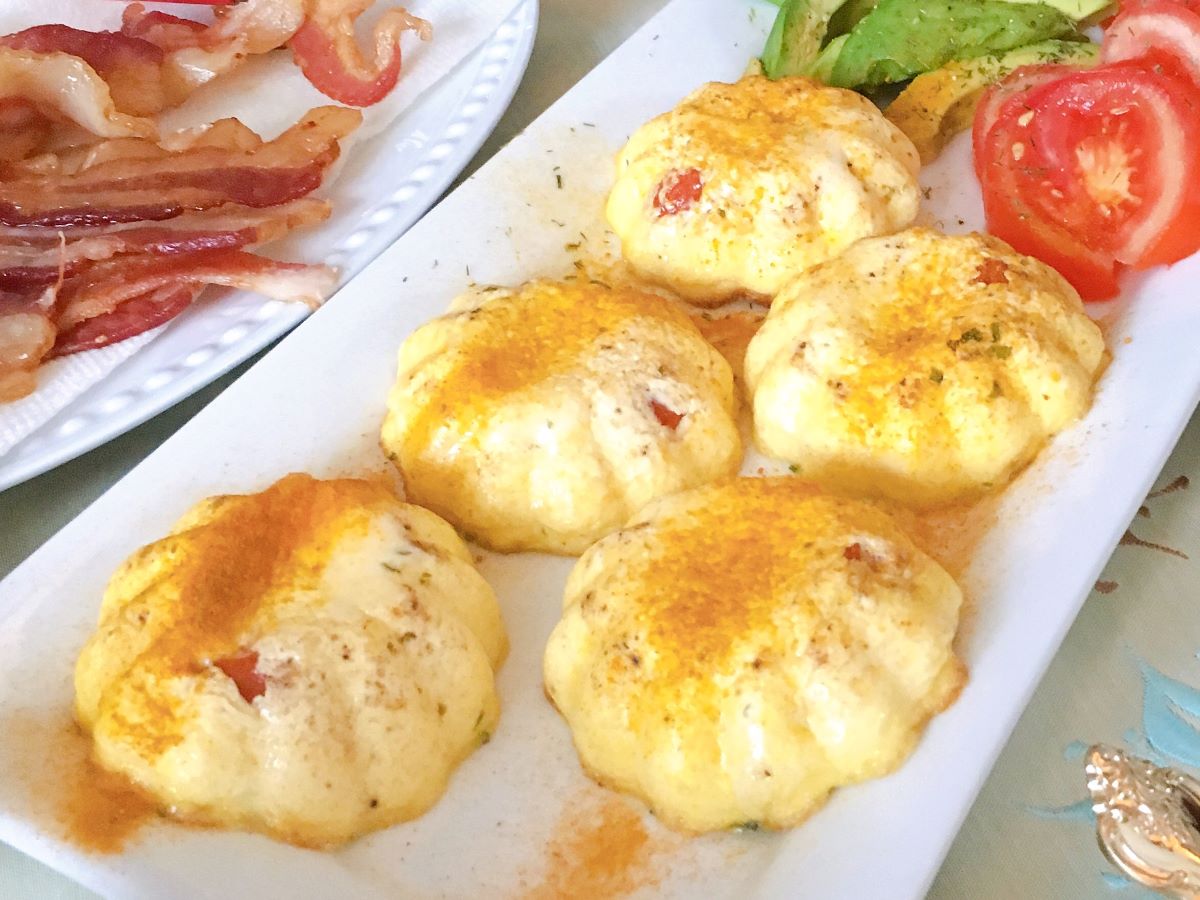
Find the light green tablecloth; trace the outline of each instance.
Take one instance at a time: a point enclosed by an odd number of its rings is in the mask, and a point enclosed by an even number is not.
[[[1166,492],[1151,497],[1130,528],[1134,538],[1117,550],[976,802],[929,896],[943,900],[1002,898],[1073,900],[1151,896],[1115,877],[1098,852],[1088,816],[1069,806],[1085,798],[1080,755],[1083,743],[1104,740],[1146,752],[1141,664],[1146,663],[1171,677],[1200,686],[1200,586],[1195,585],[1192,559],[1200,554],[1200,420],[1190,426],[1159,480]],[[63,467],[0,495],[0,576],[5,574],[196,413],[242,372],[244,367],[135,431]],[[467,172],[492,154],[662,6],[664,0],[542,0],[541,27],[529,72],[507,115]],[[0,898],[78,898],[92,895],[20,854],[0,844]],[[1193,479],[1198,487],[1183,486],[1180,476]],[[1200,763],[1199,733],[1192,751]]]

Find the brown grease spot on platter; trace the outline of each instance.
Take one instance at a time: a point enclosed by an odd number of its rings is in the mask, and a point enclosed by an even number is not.
[[[0,725],[7,738],[8,750],[1,762],[26,791],[25,803],[28,816],[42,831],[53,834],[87,852],[101,854],[119,853],[149,823],[159,818],[156,800],[127,779],[104,769],[92,759],[91,742],[65,710],[52,713],[20,711],[6,714]]]
[[[638,889],[657,886],[661,878],[656,864],[663,853],[671,849],[675,841],[653,837],[647,829],[642,813],[636,806],[616,795],[589,789],[584,796],[572,798],[566,805],[544,850],[544,869],[537,884],[520,895],[527,900],[565,900],[579,898],[598,900],[625,896]]]
[[[1107,595],[1116,591],[1119,586],[1118,582],[1112,581],[1100,580],[1095,583],[1094,588],[1096,592],[1103,595]]]

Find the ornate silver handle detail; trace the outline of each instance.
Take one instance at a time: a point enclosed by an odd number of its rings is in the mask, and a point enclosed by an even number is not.
[[[1106,857],[1124,874],[1140,884],[1173,897],[1200,900],[1200,781],[1175,769],[1159,766],[1110,746],[1096,745],[1089,749],[1085,767],[1096,820],[1098,842]]]

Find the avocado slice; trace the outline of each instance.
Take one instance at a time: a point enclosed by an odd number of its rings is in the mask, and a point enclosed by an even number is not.
[[[882,0],[850,33],[831,70],[828,84],[850,88],[872,88],[901,81],[938,68],[951,60],[998,54],[1049,39],[1081,39],[1073,21],[1060,11],[1042,2],[1016,3],[1005,0]]]
[[[762,59],[765,74],[772,79],[792,75],[804,74],[808,65],[815,59],[823,44],[829,20],[845,0],[784,0],[780,7],[765,46]]]

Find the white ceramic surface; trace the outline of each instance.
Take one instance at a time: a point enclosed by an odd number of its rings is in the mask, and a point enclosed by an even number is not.
[[[163,533],[188,505],[210,493],[259,489],[290,469],[329,474],[379,470],[377,432],[399,342],[472,280],[506,282],[572,270],[565,247],[583,233],[591,250],[603,242],[598,206],[611,176],[611,156],[632,129],[707,79],[735,79],[761,44],[771,11],[766,4],[732,8],[725,0],[676,0],[528,130],[425,218],[272,353],[0,585],[0,711],[5,717],[67,713],[73,659],[90,629],[107,576],[133,548]],[[1190,345],[1199,314],[1188,286],[1200,273],[1200,261],[1193,260],[1130,283],[1124,302],[1095,310],[1104,316],[1113,356],[1088,419],[1061,435],[1009,490],[964,582],[974,603],[960,643],[972,676],[956,705],[934,721],[913,757],[893,776],[839,792],[823,811],[787,834],[727,834],[680,842],[647,823],[660,850],[649,895],[688,897],[917,897],[924,893],[957,828],[1057,646],[1200,397],[1200,358]],[[420,820],[372,836],[332,855],[303,852],[256,836],[154,827],[117,857],[88,857],[58,838],[18,773],[38,751],[0,729],[0,837],[103,893],[120,896],[225,897],[231,883],[246,895],[451,897],[515,895],[523,882],[537,881],[559,822],[595,794],[580,771],[566,729],[540,693],[540,651],[557,615],[568,559],[486,556],[480,567],[501,598],[513,648],[498,680],[504,711],[494,739],[464,764],[439,805]],[[927,216],[954,232],[981,225],[978,197],[963,140],[924,175],[931,197]]]
[[[434,204],[483,143],[510,102],[528,63],[537,29],[538,0],[526,0],[475,55],[378,135],[356,148],[328,195],[334,205],[334,215],[324,224],[271,247],[269,252],[282,258],[323,261],[340,269],[342,285],[376,257]],[[309,313],[303,305],[268,301],[247,292],[209,292],[199,303],[165,327],[154,340],[7,453],[0,456],[0,490],[20,483],[114,438],[198,390],[283,335]]]

